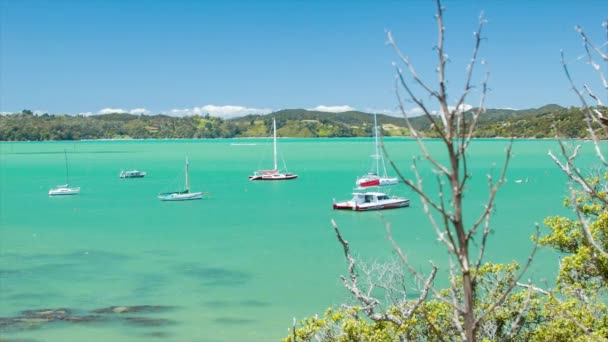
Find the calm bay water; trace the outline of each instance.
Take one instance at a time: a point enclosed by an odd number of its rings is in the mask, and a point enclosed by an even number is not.
[[[171,341],[275,341],[285,336],[294,316],[298,319],[318,313],[349,298],[338,277],[346,272],[342,251],[329,222],[335,218],[355,254],[365,260],[384,260],[392,255],[382,220],[392,223],[393,233],[414,264],[424,269],[431,259],[444,270],[447,266],[446,253],[435,237],[417,197],[401,185],[391,192],[412,199],[411,208],[371,213],[336,212],[331,209],[332,199],[349,199],[356,176],[369,170],[372,139],[280,139],[279,148],[291,172],[301,175],[297,180],[282,182],[250,182],[246,177],[255,169],[272,167],[272,143],[270,139],[242,139],[238,140],[115,141],[0,143],[0,317],[18,317],[23,310],[66,308],[81,316],[109,306],[157,305],[170,307],[165,311],[138,315],[158,319],[157,324],[128,321],[109,314],[107,321],[83,323],[54,322],[15,327],[0,325],[0,338],[36,341],[147,341],[151,339]],[[506,182],[499,193],[487,258],[497,262],[522,261],[527,258],[535,225],[549,215],[569,213],[562,206],[566,180],[547,155],[547,150],[559,151],[556,141],[516,140]],[[466,197],[467,210],[480,211],[488,193],[486,174],[499,175],[507,140],[478,140],[471,147],[469,170],[473,176]],[[176,189],[183,185],[184,157],[189,156],[192,191],[210,192],[209,197],[199,201],[160,202],[155,194]],[[404,172],[411,176],[411,159],[421,154],[415,141],[404,139],[386,139],[387,148]],[[528,276],[536,280],[555,276],[557,255],[541,249]],[[64,149],[68,152],[70,184],[81,187],[81,195],[49,198],[48,188],[65,182]],[[420,171],[431,194],[438,191],[431,168],[419,160]],[[118,179],[120,169],[139,169],[149,173],[144,179]],[[593,167],[592,144],[583,143],[584,167]],[[429,142],[432,151],[439,151],[439,142]]]

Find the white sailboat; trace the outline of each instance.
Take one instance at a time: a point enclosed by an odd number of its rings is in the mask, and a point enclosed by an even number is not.
[[[69,173],[67,155],[67,151],[64,150],[65,165],[66,173],[66,180],[65,178],[66,183],[62,185],[59,185],[54,188],[50,189],[48,193],[49,196],[66,195],[76,195],[80,193],[80,187],[70,187],[69,184]]]
[[[179,191],[163,193],[159,194],[158,198],[163,201],[176,201],[195,200],[202,199],[204,193],[200,192],[190,192],[189,171],[189,163],[186,157],[185,170],[185,188],[183,191]]]
[[[249,179],[253,181],[256,180],[264,180],[268,181],[279,180],[289,180],[294,179],[298,177],[298,175],[289,173],[288,172],[284,173],[279,172],[277,158],[277,148],[276,125],[276,121],[277,120],[273,119],[273,123],[274,141],[273,139],[274,147],[274,168],[271,170],[261,170],[255,171],[253,175],[249,176]]]
[[[379,151],[378,134],[378,130],[376,114],[374,114],[374,125],[375,147],[375,154],[372,155],[372,157],[375,161],[375,166],[376,167],[372,166],[372,171],[364,175],[357,178],[356,183],[357,187],[362,188],[376,186],[384,186],[398,184],[398,178],[394,177],[389,177],[387,171],[383,155]],[[382,174],[379,173],[382,171]]]

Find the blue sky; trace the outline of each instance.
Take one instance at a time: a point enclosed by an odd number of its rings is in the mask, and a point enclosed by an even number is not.
[[[15,112],[24,109],[50,113],[95,114],[119,109],[125,112],[180,115],[209,113],[227,117],[253,112],[265,113],[279,109],[300,108],[352,109],[389,113],[397,110],[392,62],[398,61],[396,55],[386,44],[386,30],[390,30],[419,73],[432,85],[436,77],[436,28],[434,2],[429,0],[377,1],[297,1],[95,0],[0,0],[0,112]],[[523,109],[555,103],[565,106],[579,105],[561,69],[559,52],[563,49],[578,84],[589,83],[596,86],[598,78],[585,63],[581,41],[573,26],[579,23],[596,42],[605,42],[601,24],[608,16],[608,5],[605,0],[569,1],[496,0],[492,1],[454,1],[445,0],[446,51],[451,59],[448,65],[449,94],[454,101],[462,84],[472,49],[474,31],[482,10],[488,21],[480,54],[490,75],[486,107]],[[476,93],[467,103],[477,104]],[[414,105],[407,103],[406,108],[413,111]],[[482,80],[479,73],[473,82]]]

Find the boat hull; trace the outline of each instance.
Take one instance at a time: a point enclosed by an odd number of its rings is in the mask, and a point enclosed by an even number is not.
[[[383,177],[381,178],[377,178],[373,179],[369,178],[360,178],[357,182],[357,186],[361,188],[369,187],[382,186],[386,186],[398,184],[398,179],[396,178],[387,178]]]
[[[130,171],[124,172],[124,171],[120,173],[120,178],[124,179],[129,178],[143,178],[146,174],[145,172],[135,171]]]
[[[48,195],[51,196],[59,196],[72,195],[76,195],[80,193],[80,187],[76,188],[71,188],[64,187],[60,188],[57,188],[49,190]]]
[[[409,207],[410,201],[407,199],[400,200],[392,200],[381,203],[357,204],[352,201],[338,202],[333,204],[333,209],[336,210],[369,211],[380,210],[396,209],[400,208]]]
[[[266,174],[262,175],[257,175],[249,176],[249,179],[253,181],[273,181],[290,180],[295,179],[299,176],[298,175],[292,174]]]
[[[201,192],[196,192],[192,193],[176,193],[162,194],[157,197],[162,201],[180,201],[195,200],[202,199],[203,197],[203,193]]]

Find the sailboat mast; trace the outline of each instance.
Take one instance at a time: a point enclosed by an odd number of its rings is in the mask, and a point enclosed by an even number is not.
[[[273,118],[273,123],[274,141],[274,170],[278,170],[277,155],[277,145],[276,126],[276,120],[277,119]]]
[[[69,176],[68,165],[67,156],[67,152],[64,148],[64,158],[65,162],[66,176],[66,185],[70,184],[69,183]]]
[[[380,174],[380,170],[379,167],[380,157],[378,147],[378,131],[376,113],[374,113],[374,123],[375,143],[375,149],[376,169],[376,173],[379,177]]]
[[[188,158],[186,158],[185,173],[185,191],[188,192],[189,192],[190,188],[189,181],[189,165]]]

